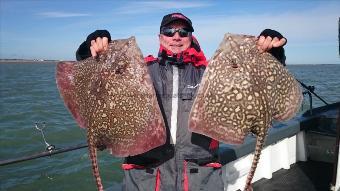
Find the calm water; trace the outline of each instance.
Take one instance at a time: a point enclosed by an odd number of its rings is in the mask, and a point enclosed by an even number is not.
[[[31,64],[0,64],[0,107],[1,111],[0,120],[0,160],[8,159],[41,152],[45,150],[45,145],[42,139],[40,132],[34,128],[34,122],[46,122],[47,125],[44,131],[48,143],[53,144],[58,148],[74,145],[85,142],[86,138],[86,134],[84,130],[80,129],[65,108],[60,98],[55,83],[55,64],[41,64],[33,63]],[[15,164],[0,167],[0,190],[12,191],[45,190],[96,190],[92,174],[90,162],[88,159],[87,148],[75,151]],[[340,101],[340,64],[338,65],[298,65],[288,66],[289,70],[300,80],[308,85],[314,85],[316,89],[315,92],[329,103]],[[99,163],[101,174],[106,190],[118,190],[123,175],[120,169],[121,159],[114,158],[105,151],[99,153]],[[320,106],[324,104],[315,98],[313,100],[315,106]]]

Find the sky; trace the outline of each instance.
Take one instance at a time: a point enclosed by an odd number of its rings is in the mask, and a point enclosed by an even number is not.
[[[191,19],[195,30],[194,34],[198,40],[208,59],[214,54],[225,33],[245,34],[257,36],[266,28],[277,30],[289,40],[285,47],[287,59],[287,64],[340,64],[338,32],[338,22],[340,15],[340,1],[332,0],[247,0],[239,1],[235,0],[215,1],[192,1],[180,0],[176,1],[162,0],[158,1],[150,0],[129,1],[89,0],[60,0],[56,1],[44,0],[0,0],[0,58],[75,60],[75,52],[78,47],[86,38],[88,34],[98,29],[108,29],[113,39],[127,38],[135,35],[138,44],[145,56],[150,54],[156,55],[159,48],[158,36],[160,23],[163,16],[173,12],[181,12]]]

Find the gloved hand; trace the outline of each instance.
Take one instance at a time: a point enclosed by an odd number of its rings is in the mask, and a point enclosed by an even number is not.
[[[268,52],[274,56],[277,59],[285,66],[286,65],[285,62],[286,58],[283,46],[287,43],[287,39],[280,33],[274,30],[268,29],[264,29],[266,30],[262,31],[258,38],[258,40],[257,45],[260,52]]]
[[[79,47],[76,53],[76,57],[78,61],[81,60],[85,59],[91,56],[94,57],[99,56],[97,55],[103,52],[108,49],[108,44],[111,40],[111,38],[110,33],[106,30],[96,30],[96,31],[90,34],[87,38]]]
[[[280,33],[274,30],[268,29],[264,29],[266,30],[262,31],[258,39],[257,46],[260,52],[267,52],[271,50],[273,48],[281,47],[285,45],[287,43],[287,39],[283,37]]]

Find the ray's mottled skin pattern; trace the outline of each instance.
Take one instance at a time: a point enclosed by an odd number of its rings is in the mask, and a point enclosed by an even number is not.
[[[114,40],[109,45],[109,49],[106,54],[102,54],[96,59],[91,58],[78,62],[66,62],[58,63],[57,70],[57,81],[58,87],[67,107],[81,127],[86,127],[89,149],[89,153],[98,190],[103,190],[98,168],[96,156],[96,148],[108,148],[112,154],[119,157],[123,157],[140,154],[152,149],[165,143],[166,136],[164,122],[157,101],[151,79],[149,75],[140,50],[137,45],[134,37],[122,40]]]
[[[245,190],[251,190],[251,183],[267,133],[268,129],[271,125],[273,119],[280,120],[286,120],[294,116],[299,109],[302,99],[302,95],[300,87],[292,75],[273,56],[268,53],[264,53],[260,54],[256,47],[256,37],[251,36],[226,34],[222,42],[210,62],[205,72],[195,101],[190,114],[189,129],[194,132],[203,134],[228,144],[241,144],[247,134],[252,133],[257,136],[255,152],[252,166],[247,179]]]

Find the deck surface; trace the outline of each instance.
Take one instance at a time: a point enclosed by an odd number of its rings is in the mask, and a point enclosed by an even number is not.
[[[274,173],[272,179],[261,179],[253,184],[253,190],[256,191],[327,191],[329,190],[333,172],[332,169],[334,165],[330,163],[311,161],[305,162],[298,162],[292,165],[290,169],[282,169]]]

